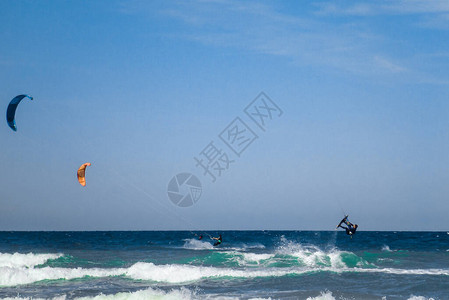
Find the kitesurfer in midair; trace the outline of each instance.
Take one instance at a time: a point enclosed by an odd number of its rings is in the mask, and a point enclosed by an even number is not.
[[[348,221],[348,216],[344,216],[346,217],[341,221],[337,227],[338,229],[339,227],[345,229],[347,235],[349,235],[352,237],[353,234],[355,234],[358,227],[358,225],[356,224],[352,224],[352,223]],[[342,226],[342,225],[344,223],[348,226]]]

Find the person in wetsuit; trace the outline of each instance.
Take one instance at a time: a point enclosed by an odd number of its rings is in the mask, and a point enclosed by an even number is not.
[[[217,246],[221,244],[222,242],[222,238],[221,233],[218,238],[212,237],[212,239],[216,240],[216,241],[213,246]]]
[[[357,224],[353,224],[347,220],[347,217],[344,222],[347,226],[348,227],[345,227],[341,225],[343,223],[340,223],[338,227],[345,229],[346,233],[346,234],[351,236],[356,233],[358,226]]]
[[[203,236],[201,234],[198,238],[198,240],[202,240],[203,238]]]

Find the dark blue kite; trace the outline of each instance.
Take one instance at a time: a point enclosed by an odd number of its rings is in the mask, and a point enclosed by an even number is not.
[[[12,130],[17,131],[17,129],[15,121],[15,113],[18,105],[21,101],[24,98],[28,98],[33,101],[33,97],[23,94],[24,95],[19,95],[13,98],[9,104],[7,108],[6,116],[7,122],[9,126]]]

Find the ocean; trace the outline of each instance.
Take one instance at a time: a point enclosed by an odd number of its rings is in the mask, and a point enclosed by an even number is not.
[[[352,239],[341,231],[121,231],[108,232],[0,232],[0,298],[21,299],[257,299],[392,299],[449,299],[449,232],[358,232]],[[223,235],[223,244],[214,248],[210,236]],[[201,233],[205,238],[197,240]]]

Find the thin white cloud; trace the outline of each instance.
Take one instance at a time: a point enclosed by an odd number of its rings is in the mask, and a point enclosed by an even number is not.
[[[383,4],[381,7],[385,12],[388,12],[402,14],[412,14],[435,13],[449,13],[449,1],[445,0],[402,0],[400,1],[389,1]]]
[[[376,56],[375,55],[374,60],[380,67],[388,70],[393,73],[398,73],[406,71],[407,70],[403,67],[399,65],[392,62],[384,57]]]
[[[319,8],[318,13],[332,15],[349,15],[358,16],[381,15],[395,15],[418,14],[432,14],[449,13],[449,1],[445,0],[410,0],[388,1],[384,0],[382,1],[371,1],[364,3],[350,1],[336,2],[333,1],[329,2],[322,2],[315,5]]]
[[[319,9],[315,12],[320,15],[355,15],[359,16],[374,15],[374,8],[371,4],[367,3],[359,3],[343,6],[339,5],[335,2],[324,2],[322,3],[316,3],[317,8]]]
[[[297,8],[301,10],[294,13],[284,12],[285,8],[276,6],[282,4],[245,1],[216,1],[198,0],[199,1],[179,2],[175,5],[163,5],[159,8],[150,5],[151,14],[163,19],[171,19],[180,25],[175,32],[169,32],[170,36],[192,40],[209,46],[235,48],[253,52],[287,58],[293,63],[300,66],[308,65],[367,76],[401,76],[401,80],[425,82],[437,82],[432,78],[429,67],[420,70],[420,65],[415,63],[414,58],[417,54],[424,55],[419,48],[410,47],[394,38],[390,38],[387,33],[377,33],[375,28],[364,22],[364,18],[355,18],[348,16],[337,21],[322,14],[340,14],[347,13],[365,15],[388,12],[392,13],[435,12],[434,16],[449,9],[449,5],[439,1],[427,6],[427,1],[411,0],[413,8],[405,7],[405,1],[386,1],[352,4],[343,7],[330,2],[323,2],[318,10],[321,14],[316,14],[317,8],[314,4]],[[438,59],[429,57],[427,63],[439,69]],[[426,71],[430,75],[428,80],[424,79]],[[404,40],[413,46],[414,40]],[[139,13],[146,12],[140,5]],[[438,82],[447,82],[443,77]],[[146,3],[137,1],[142,6]]]
[[[419,23],[418,21],[418,26],[425,28],[435,29],[444,30],[449,30],[449,13],[445,13],[445,14],[434,15],[428,16],[423,17],[421,21]]]
[[[260,53],[285,57],[300,65],[321,65],[359,74],[375,72],[396,73],[407,70],[389,59],[391,64],[381,63],[372,58],[378,54],[376,49],[385,42],[382,37],[360,30],[356,24],[341,24],[329,23],[324,20],[307,17],[298,17],[280,13],[275,7],[260,3],[248,2],[232,2],[203,1],[199,2],[192,2],[166,10],[160,12],[192,26],[187,34],[181,36],[209,45],[224,47],[236,47]]]

